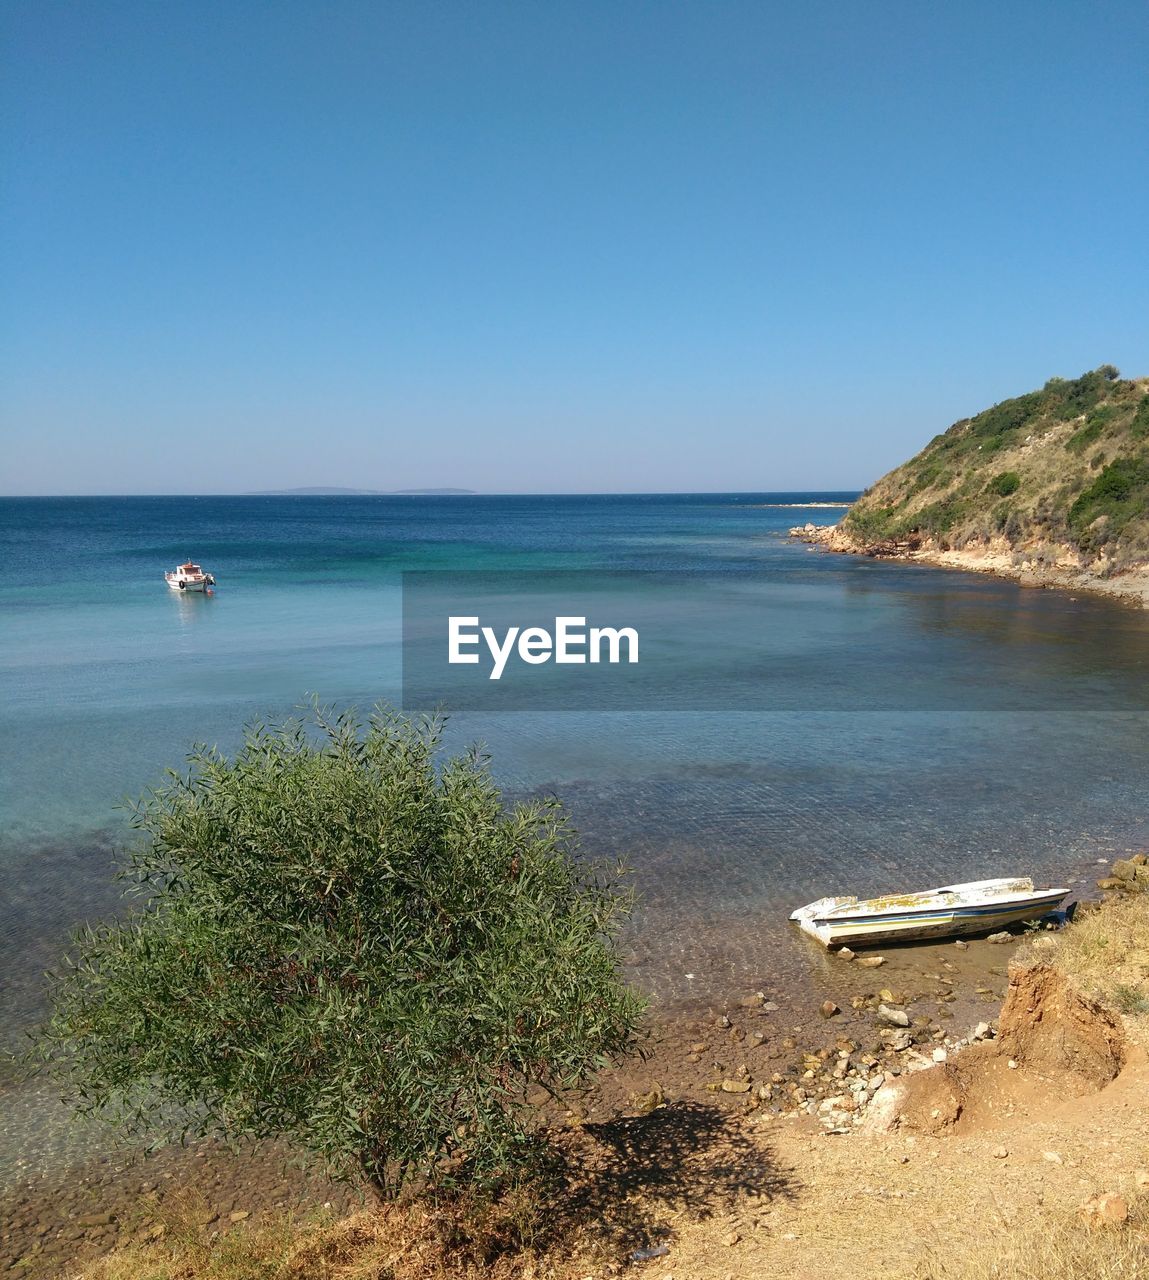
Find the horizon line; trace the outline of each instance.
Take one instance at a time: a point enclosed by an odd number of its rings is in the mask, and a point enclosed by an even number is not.
[[[165,492],[0,494],[0,500],[89,499],[110,498],[429,498],[456,499],[514,497],[600,497],[683,496],[743,496],[817,494],[838,495],[863,493],[863,486],[826,488],[748,489],[573,490],[569,491],[502,490],[457,492],[353,491],[330,493],[308,493],[287,491]]]

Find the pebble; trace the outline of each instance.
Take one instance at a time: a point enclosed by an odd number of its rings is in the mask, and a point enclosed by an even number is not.
[[[886,958],[882,956],[857,956],[854,961],[857,966],[868,968],[876,968],[886,964]]]
[[[991,1154],[996,1159],[1006,1159],[1009,1155],[1009,1150],[1003,1145],[999,1145],[994,1148]]]
[[[910,1026],[910,1018],[904,1010],[892,1008],[883,1003],[879,1005],[877,1011],[880,1017],[892,1025],[905,1028]]]

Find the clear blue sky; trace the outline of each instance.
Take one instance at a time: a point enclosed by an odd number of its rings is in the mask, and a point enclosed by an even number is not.
[[[728,490],[863,486],[956,418],[1060,376],[1112,361],[1129,376],[1149,373],[1149,5],[1128,3],[727,2],[525,2],[9,0],[3,5],[0,399],[7,441],[0,458],[2,493],[217,492],[314,484],[396,488],[449,485],[488,491]]]

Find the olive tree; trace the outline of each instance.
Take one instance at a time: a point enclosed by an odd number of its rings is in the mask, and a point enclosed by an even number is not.
[[[553,801],[505,806],[481,754],[442,759],[439,721],[412,721],[381,709],[363,723],[353,712],[329,717],[316,706],[312,719],[249,728],[235,758],[197,747],[185,776],[174,773],[132,808],[141,837],[123,872],[136,907],[119,919],[82,930],[61,972],[51,976],[53,1011],[33,1051],[40,1065],[57,1074],[80,1109],[145,1126],[238,1136],[285,1136],[339,1174],[364,1178],[387,1196],[410,1178],[483,1180],[524,1161],[532,1148],[526,1090],[571,1088],[633,1047],[643,1002],[622,980],[614,938],[631,905],[619,871],[584,861],[561,806]]]

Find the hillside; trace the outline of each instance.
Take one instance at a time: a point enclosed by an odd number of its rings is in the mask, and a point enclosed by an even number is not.
[[[1072,380],[1052,377],[1043,388],[1000,403],[970,418],[962,419],[934,439],[914,458],[887,474],[863,494],[828,541],[834,549],[927,558],[949,555],[945,562],[1022,574],[1043,571],[1107,579],[1149,566],[1149,379],[1123,380],[1114,366],[1103,366]],[[991,555],[994,563],[977,563]]]

